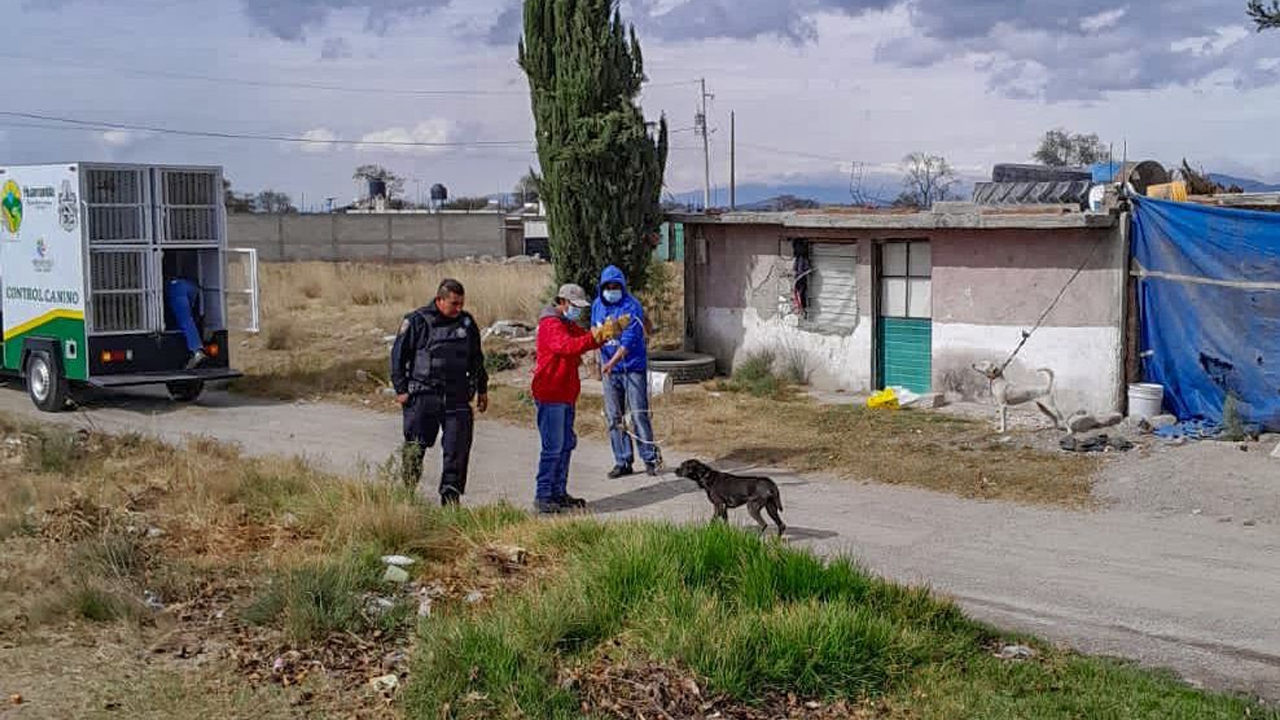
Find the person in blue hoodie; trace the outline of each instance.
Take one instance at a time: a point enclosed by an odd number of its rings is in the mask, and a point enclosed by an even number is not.
[[[609,266],[602,272],[598,296],[592,307],[592,327],[599,328],[607,319],[629,314],[631,322],[621,336],[604,344],[600,349],[604,390],[605,409],[610,429],[609,434],[616,465],[607,476],[614,479],[634,474],[634,447],[624,419],[625,412],[630,412],[639,454],[649,475],[657,475],[660,457],[653,433],[649,410],[647,353],[645,332],[644,311],[639,301],[628,292],[625,274],[615,266]]]

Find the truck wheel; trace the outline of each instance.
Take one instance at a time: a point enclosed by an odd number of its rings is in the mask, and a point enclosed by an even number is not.
[[[204,382],[200,380],[192,380],[190,381],[180,381],[167,383],[166,386],[170,396],[174,401],[182,403],[188,403],[196,401],[201,395],[204,389]]]
[[[48,352],[43,350],[34,350],[29,354],[26,365],[26,380],[29,396],[37,408],[45,412],[59,412],[65,407],[68,396],[68,388],[65,380]]]

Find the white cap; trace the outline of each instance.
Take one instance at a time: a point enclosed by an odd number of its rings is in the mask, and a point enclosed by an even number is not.
[[[591,302],[587,299],[585,291],[578,284],[564,284],[559,289],[557,293],[557,297],[568,301],[571,305],[582,308],[589,307]]]

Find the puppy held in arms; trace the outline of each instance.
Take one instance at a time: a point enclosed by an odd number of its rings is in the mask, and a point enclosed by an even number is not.
[[[1053,421],[1056,429],[1062,429],[1064,420],[1053,399],[1054,381],[1054,373],[1045,367],[1036,371],[1048,378],[1044,387],[1027,387],[1016,385],[1004,377],[1004,367],[986,360],[971,365],[973,369],[988,379],[992,395],[999,409],[999,433],[1007,432],[1008,407],[1034,402],[1039,410]]]
[[[738,476],[718,471],[696,460],[688,460],[681,464],[676,472],[676,476],[693,481],[706,492],[708,498],[713,505],[715,518],[728,522],[727,510],[746,505],[750,516],[758,523],[761,534],[767,530],[768,525],[761,515],[761,509],[767,511],[777,527],[778,537],[782,536],[787,528],[780,516],[782,506],[779,488],[771,478],[759,476]]]

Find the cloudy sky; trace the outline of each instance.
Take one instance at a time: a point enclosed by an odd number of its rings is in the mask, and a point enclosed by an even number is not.
[[[1247,24],[1243,0],[822,0],[624,0],[623,11],[640,33],[651,83],[642,100],[647,115],[665,113],[675,131],[667,187],[676,193],[701,187],[701,147],[690,128],[698,99],[697,79],[705,77],[710,91],[714,183],[727,181],[729,111],[737,112],[739,182],[844,182],[852,162],[871,169],[891,167],[906,152],[921,150],[944,155],[969,175],[982,176],[994,162],[1026,160],[1044,130],[1058,126],[1099,134],[1133,156],[1178,162],[1184,156],[1211,169],[1280,181],[1280,144],[1275,143],[1280,104],[1280,32],[1258,35]],[[329,195],[348,200],[355,191],[350,170],[359,163],[382,163],[411,179],[408,194],[442,181],[456,195],[506,192],[534,159],[526,86],[514,59],[521,15],[516,0],[0,0],[0,55],[5,83],[3,109],[45,118],[0,116],[0,162],[15,163],[88,159],[222,164],[239,190],[275,188],[313,205]],[[75,129],[47,118],[323,141],[314,143],[177,136],[139,130]]]

